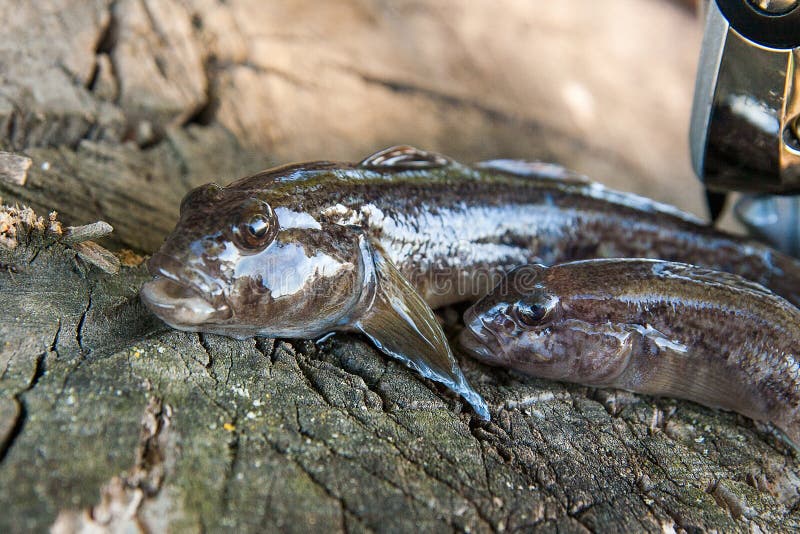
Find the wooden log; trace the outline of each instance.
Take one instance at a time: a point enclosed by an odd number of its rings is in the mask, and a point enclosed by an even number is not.
[[[782,444],[744,418],[688,404],[529,379],[460,359],[468,378],[493,407],[492,423],[479,423],[457,397],[386,358],[360,336],[336,336],[321,346],[300,340],[236,340],[169,330],[144,309],[136,293],[147,276],[140,255],[121,250],[119,271],[112,275],[84,260],[94,258],[114,272],[106,247],[153,251],[174,223],[180,198],[190,188],[210,180],[224,183],[273,163],[316,158],[357,159],[390,143],[412,143],[468,161],[494,157],[536,157],[561,162],[610,184],[700,212],[702,196],[689,168],[685,137],[700,28],[687,11],[661,1],[461,2],[253,2],[201,0],[44,0],[3,9],[4,32],[0,33],[0,148],[31,159],[25,184],[0,182],[5,203],[27,203],[39,211],[0,209],[0,531],[276,531],[698,531],[780,531],[800,528],[800,467]],[[99,226],[64,232],[100,220],[114,227],[113,235],[99,239]],[[64,224],[46,214],[58,209]]]
[[[253,339],[241,341],[169,330],[142,307],[136,291],[147,275],[142,264],[110,275],[88,264],[40,218],[11,209],[16,247],[0,246],[0,302],[4,302],[0,331],[0,494],[0,530],[74,532],[90,529],[289,531],[509,531],[513,530],[620,531],[774,531],[800,528],[797,510],[800,468],[783,445],[744,418],[679,401],[655,399],[535,380],[461,360],[468,378],[492,406],[492,422],[481,422],[451,393],[382,355],[363,338],[339,335],[319,347],[310,341]]]
[[[387,145],[409,143],[469,162],[503,156],[558,161],[613,187],[638,192],[703,214],[703,196],[689,165],[687,134],[701,26],[689,11],[665,1],[618,0],[608,3],[569,0],[558,4],[479,0],[466,6],[453,0],[422,4],[409,0],[394,3],[343,1],[313,6],[297,0],[254,6],[244,2],[221,3],[210,0],[100,0],[73,6],[69,0],[46,0],[46,7],[9,10],[8,30],[0,34],[0,49],[8,59],[0,65],[4,87],[0,94],[0,148],[23,153],[34,160],[27,190],[0,183],[0,195],[8,201],[25,201],[41,211],[58,208],[66,224],[80,225],[99,219],[114,225],[116,241],[139,250],[152,251],[175,220],[178,200],[188,188],[214,179],[224,183],[271,163],[313,159],[357,160]]]

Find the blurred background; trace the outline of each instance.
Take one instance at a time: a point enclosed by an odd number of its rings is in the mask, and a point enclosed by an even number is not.
[[[692,2],[673,0],[627,0],[536,2],[525,0],[332,0],[327,2],[236,0],[44,0],[36,2],[9,1],[0,14],[5,31],[0,36],[0,148],[28,155],[33,161],[26,185],[0,184],[4,202],[27,202],[39,210],[58,209],[69,224],[103,219],[113,224],[118,244],[146,252],[155,249],[174,222],[180,198],[190,187],[210,181],[224,183],[272,164],[311,159],[357,160],[387,145],[405,143],[445,153],[466,162],[502,157],[554,160],[615,188],[634,191],[705,216],[701,186],[691,170],[687,137],[702,26]]]

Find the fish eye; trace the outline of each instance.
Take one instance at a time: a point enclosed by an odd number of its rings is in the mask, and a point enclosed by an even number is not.
[[[242,212],[238,224],[233,224],[233,236],[236,244],[240,249],[252,251],[260,250],[270,243],[274,237],[277,226],[274,214],[269,205],[263,202],[253,200],[249,203]]]
[[[255,239],[260,239],[265,236],[269,228],[269,223],[263,215],[254,215],[248,222],[246,228],[248,236],[249,236]]]
[[[541,304],[530,304],[523,301],[519,301],[513,305],[512,310],[513,316],[522,324],[526,326],[535,326],[541,324],[542,320],[547,316],[548,308]]]

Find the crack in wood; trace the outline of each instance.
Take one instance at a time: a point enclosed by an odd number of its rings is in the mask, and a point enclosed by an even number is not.
[[[358,463],[358,466],[367,473],[371,475],[397,490],[410,500],[414,501],[427,508],[434,509],[432,503],[423,501],[416,495],[401,485],[390,479],[380,472],[370,468],[367,464]],[[301,435],[315,444],[321,445],[330,455],[341,459],[345,461],[353,461],[353,459],[342,455],[327,443],[303,428],[300,416],[299,408],[296,405],[298,426]],[[452,518],[444,518],[445,522],[452,528],[457,528]],[[325,487],[329,494],[334,494],[333,489],[329,488],[326,484],[319,482],[318,484]],[[311,476],[310,471],[307,467],[303,466],[304,471]],[[336,498],[341,502],[345,501],[340,495]],[[408,462],[417,467],[419,466],[413,462]]]
[[[17,411],[14,422],[4,440],[0,445],[0,465],[2,465],[6,457],[22,433],[29,416],[29,409],[25,400],[24,395],[35,387],[46,371],[46,366],[45,359],[48,352],[42,352],[36,356],[34,364],[34,370],[28,385],[21,391],[11,396],[17,407]]]
[[[83,330],[87,316],[91,309],[92,305],[92,289],[87,287],[87,295],[86,306],[81,315],[76,327],[75,337],[81,352],[81,358],[85,358],[91,351],[91,348],[87,349],[84,345],[83,340]]]
[[[61,509],[51,529],[55,533],[63,533],[87,530],[106,529],[110,531],[133,530],[148,532],[152,530],[147,524],[147,520],[141,514],[141,510],[151,501],[155,500],[161,490],[167,474],[165,465],[167,457],[175,454],[169,439],[169,430],[173,410],[158,397],[150,397],[141,418],[139,438],[135,449],[133,466],[129,471],[114,477],[101,488],[99,503],[83,512],[69,509]]]

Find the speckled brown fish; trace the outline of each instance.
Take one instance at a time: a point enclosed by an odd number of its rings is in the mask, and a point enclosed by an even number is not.
[[[499,276],[517,265],[532,262],[549,263],[602,256],[650,256],[688,261],[738,273],[765,284],[798,302],[800,271],[798,263],[763,246],[714,231],[691,216],[639,196],[612,191],[553,165],[503,160],[466,166],[443,156],[407,147],[395,147],[373,155],[358,164],[319,162],[280,167],[238,181],[226,187],[210,184],[191,191],[182,202],[180,222],[148,264],[156,279],[143,287],[142,300],[162,319],[176,328],[242,337],[255,336],[314,338],[336,330],[363,331],[384,351],[463,395],[483,417],[489,416],[485,404],[464,379],[430,308],[479,297],[495,285]]]
[[[534,376],[600,387],[613,387],[641,393],[687,399],[709,406],[731,410],[776,425],[796,444],[800,444],[800,309],[763,287],[737,276],[685,264],[641,259],[612,259],[573,262],[549,267],[533,265],[516,268],[493,292],[466,311],[460,343],[471,355],[488,364],[514,369]]]

